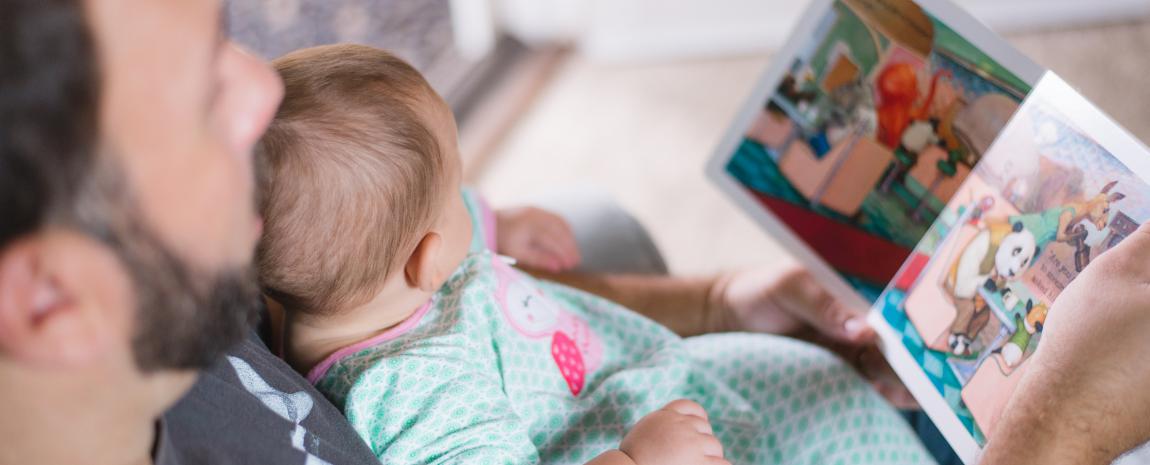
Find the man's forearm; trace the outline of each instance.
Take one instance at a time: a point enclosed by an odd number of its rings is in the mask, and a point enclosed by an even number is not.
[[[560,283],[609,299],[658,322],[684,337],[707,333],[717,327],[718,299],[714,292],[717,278],[691,278],[656,275],[643,275],[605,274],[597,275],[570,273],[552,273],[543,271],[529,270],[531,274],[543,279]]]

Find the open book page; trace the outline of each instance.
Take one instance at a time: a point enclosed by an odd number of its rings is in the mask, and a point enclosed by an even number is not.
[[[796,29],[788,46],[776,57],[707,169],[716,182],[835,293],[839,298],[864,308],[870,306],[984,153],[1044,71],[968,15],[946,0],[816,0]]]
[[[1062,290],[1090,263],[1150,219],[1150,152],[1055,75],[1049,73],[1034,90],[940,214],[874,307],[870,318],[883,338],[887,358],[965,462],[973,464],[978,452],[995,433],[996,423],[1036,348],[1041,344],[1045,318]]]

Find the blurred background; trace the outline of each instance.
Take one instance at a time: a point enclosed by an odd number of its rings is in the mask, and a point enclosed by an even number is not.
[[[800,0],[230,0],[229,27],[235,39],[269,60],[297,48],[327,43],[356,42],[391,49],[421,70],[455,110],[459,123],[467,183],[477,186],[497,206],[511,206],[556,193],[579,195],[596,191],[612,196],[650,229],[673,271],[692,274],[789,259],[788,255],[705,179],[703,168],[734,116],[809,2]],[[1150,0],[956,0],[1036,62],[1055,71],[1141,140],[1150,141]]]

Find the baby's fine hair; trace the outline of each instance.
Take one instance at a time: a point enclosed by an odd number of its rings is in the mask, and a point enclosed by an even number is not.
[[[334,45],[299,50],[273,61],[286,87],[283,102],[256,150],[259,206],[265,225],[256,256],[259,279],[266,294],[291,311],[327,314],[358,306],[373,298],[389,275],[397,271],[436,219],[438,201],[445,191],[445,154],[428,118],[443,103],[417,70],[387,51],[359,45]]]

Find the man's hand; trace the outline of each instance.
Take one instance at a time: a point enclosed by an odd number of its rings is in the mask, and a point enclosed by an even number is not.
[[[676,400],[659,410],[645,416],[631,429],[621,442],[619,449],[629,457],[638,465],[731,465],[723,456],[722,445],[714,435],[705,411],[697,403],[686,400]]]
[[[496,251],[500,253],[514,258],[526,266],[556,273],[569,270],[578,265],[581,259],[576,240],[571,228],[564,219],[550,212],[535,207],[522,207],[495,211],[496,223]]]
[[[826,347],[854,366],[885,397],[894,405],[901,408],[914,408],[918,405],[876,347],[876,334],[866,321],[866,310],[847,306],[837,300],[819,284],[806,269],[793,265],[788,267],[769,267],[734,273],[721,277],[713,287],[709,301],[709,332],[732,331],[758,332],[792,336]]]
[[[1107,464],[1126,451],[1150,440],[1150,319],[1150,226],[1144,225],[1117,247],[1097,259],[1059,295],[1049,312],[1041,342],[989,442],[983,463]]]
[[[714,331],[745,331],[787,335],[800,333],[811,328],[828,337],[844,343],[865,344],[873,341],[876,335],[866,322],[865,310],[851,308],[839,302],[822,287],[805,268],[792,265],[784,267],[766,267],[729,274],[719,278],[712,292]]]

